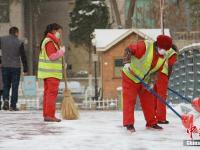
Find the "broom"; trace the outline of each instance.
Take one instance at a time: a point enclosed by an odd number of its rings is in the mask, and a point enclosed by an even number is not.
[[[79,113],[77,108],[75,104],[75,102],[72,96],[70,91],[67,86],[67,80],[66,67],[67,65],[65,63],[65,56],[63,56],[63,62],[62,60],[64,71],[64,81],[65,85],[64,94],[63,94],[64,96],[61,107],[61,114],[63,119],[68,120],[75,120],[79,118]]]

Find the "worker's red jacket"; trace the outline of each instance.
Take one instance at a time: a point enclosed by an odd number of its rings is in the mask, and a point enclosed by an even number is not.
[[[140,59],[145,53],[146,49],[145,43],[144,41],[140,41],[134,44],[129,45],[129,47],[128,47],[131,51],[131,52],[136,58]],[[162,55],[156,54],[154,51],[153,56],[152,64],[151,68],[154,68],[156,65],[158,61],[159,56],[160,57],[164,57]],[[168,64],[169,66],[173,66],[176,61],[176,54],[172,55],[168,60]],[[163,70],[162,69],[162,67],[161,67],[159,71]]]
[[[45,46],[46,52],[49,58],[51,59],[51,56],[53,56],[53,60],[57,59],[62,56],[63,56],[64,53],[62,52],[63,53],[59,53],[62,51],[58,51],[55,46],[54,44],[55,42],[59,48],[59,44],[61,42],[56,38],[54,34],[50,33],[49,34],[48,32],[47,37],[54,41],[54,43],[53,42],[48,42]]]

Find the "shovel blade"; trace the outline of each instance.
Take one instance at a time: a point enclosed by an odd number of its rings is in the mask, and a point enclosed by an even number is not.
[[[188,129],[192,127],[194,122],[194,116],[191,114],[185,114],[183,115],[182,116],[182,123],[185,128]]]
[[[200,113],[200,97],[195,98],[192,102],[192,105],[195,110]]]

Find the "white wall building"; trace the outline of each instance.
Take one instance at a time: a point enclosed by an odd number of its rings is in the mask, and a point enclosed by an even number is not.
[[[17,26],[19,28],[20,32],[20,36],[21,38],[24,37],[24,29],[25,31],[24,22],[24,5],[23,0],[12,0],[12,3],[11,0],[1,0],[0,3],[0,36],[5,35],[7,35],[10,27],[13,26]]]

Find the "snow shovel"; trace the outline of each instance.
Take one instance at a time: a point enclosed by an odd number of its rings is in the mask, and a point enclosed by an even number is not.
[[[157,98],[160,102],[164,104],[172,110],[181,120],[184,127],[188,129],[189,128],[193,126],[193,121],[194,123],[193,118],[193,114],[187,114],[181,115],[168,104],[165,100],[152,89],[149,85],[145,83],[143,79],[142,79],[138,76],[132,73],[134,72],[130,71],[132,74],[133,75],[137,78],[148,91]]]
[[[186,97],[185,97],[176,91],[168,87],[168,90],[175,94],[184,100],[191,104],[192,104],[192,106],[196,111],[200,113],[200,97],[198,97],[192,100]]]
[[[67,76],[66,69],[67,67],[65,63],[65,58],[63,55],[63,59],[62,63],[63,62],[64,78],[65,85],[64,96],[61,107],[61,110],[62,118],[66,120],[75,120],[79,118],[79,113],[77,107],[76,108],[75,103],[70,91],[67,86]]]

